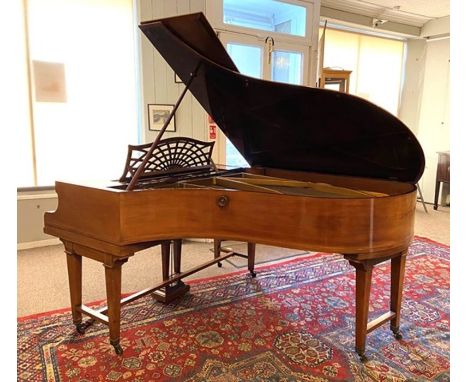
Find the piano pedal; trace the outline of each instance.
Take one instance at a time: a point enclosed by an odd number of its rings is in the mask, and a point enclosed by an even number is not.
[[[153,298],[157,301],[165,304],[169,303],[178,298],[186,294],[190,290],[190,286],[186,284],[179,280],[174,286],[167,286],[161,289],[162,290],[157,290],[151,294]]]

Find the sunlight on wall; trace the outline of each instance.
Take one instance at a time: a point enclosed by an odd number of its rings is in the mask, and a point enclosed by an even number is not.
[[[30,60],[63,64],[65,72],[65,98],[60,102],[37,102],[33,103],[38,180],[38,185],[51,185],[56,180],[71,177],[75,179],[111,179],[119,176],[125,161],[127,145],[137,143],[137,121],[134,40],[133,6],[131,0],[29,0]],[[36,87],[40,79],[36,78]]]
[[[366,99],[380,106],[396,116],[398,112],[404,49],[404,42],[379,37],[363,35],[331,29],[326,30],[324,61],[324,67],[338,68],[352,71],[350,83],[350,93]]]

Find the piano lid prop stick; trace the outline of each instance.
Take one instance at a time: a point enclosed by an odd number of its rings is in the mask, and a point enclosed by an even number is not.
[[[141,164],[130,181],[126,189],[128,191],[132,191],[134,188],[140,176],[147,164],[154,150],[161,140],[162,136],[167,128],[174,115],[191,84],[197,73],[201,63],[199,63],[195,69],[190,75],[190,78],[185,87],[183,91],[179,97],[173,109],[159,133],[156,138],[152,145],[145,155],[145,156]]]

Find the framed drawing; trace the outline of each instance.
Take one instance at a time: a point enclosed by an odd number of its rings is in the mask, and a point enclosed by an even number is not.
[[[150,131],[160,131],[168,119],[171,113],[175,106],[171,104],[148,104],[148,125]],[[176,131],[175,114],[167,127],[166,131],[174,132]]]

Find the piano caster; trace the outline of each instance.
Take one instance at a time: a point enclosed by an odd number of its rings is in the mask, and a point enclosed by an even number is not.
[[[358,352],[359,357],[361,362],[364,363],[365,363],[369,360],[368,359],[365,354],[364,352]]]
[[[395,339],[400,340],[403,338],[401,333],[399,329],[399,327],[391,327],[391,329],[394,335]]]
[[[222,263],[220,261],[219,263],[218,261],[217,266],[221,268],[222,267]]]
[[[252,278],[255,278],[257,274],[256,273],[255,271],[251,270],[250,273]]]
[[[86,329],[90,326],[91,323],[87,322],[89,323],[79,323],[75,324],[76,329],[79,334],[85,334]]]
[[[116,354],[118,355],[122,355],[123,353],[123,349],[120,344],[120,340],[117,340],[115,344],[114,344],[112,340],[110,342],[111,344],[114,348]]]

